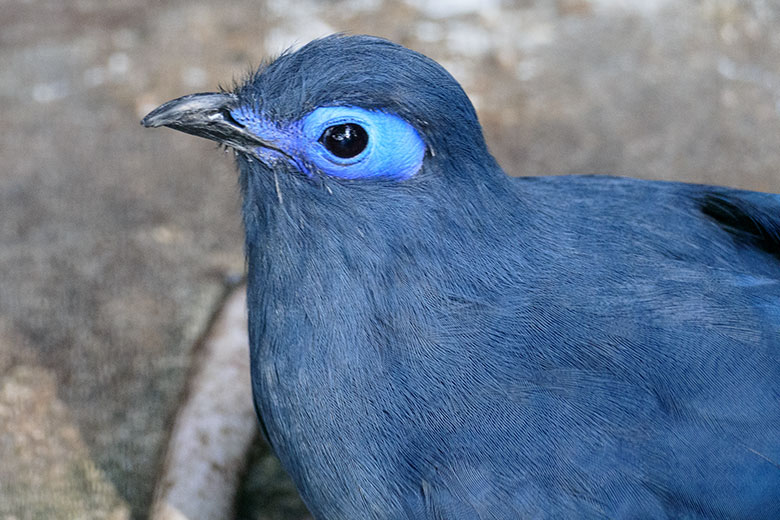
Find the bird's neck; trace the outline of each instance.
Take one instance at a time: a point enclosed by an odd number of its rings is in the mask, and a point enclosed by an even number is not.
[[[523,245],[496,243],[496,226],[515,225],[527,214],[511,194],[512,185],[502,175],[499,182],[440,184],[430,179],[401,186],[335,182],[317,185],[290,175],[254,174],[244,182],[246,241],[253,320],[258,339],[253,348],[274,358],[274,362],[300,363],[316,344],[316,357],[329,356],[330,360],[351,358],[356,341],[371,342],[377,338],[361,338],[374,321],[404,309],[410,312],[410,319],[424,319],[424,309],[415,308],[430,300],[425,291],[438,291],[437,285],[457,280],[462,270],[472,275],[480,265],[489,266],[500,249],[508,246],[514,249]],[[277,336],[287,342],[294,336],[294,345],[275,344],[268,339]],[[322,336],[344,332],[352,337],[341,340]]]

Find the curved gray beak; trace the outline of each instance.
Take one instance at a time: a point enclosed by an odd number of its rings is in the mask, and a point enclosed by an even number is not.
[[[147,128],[164,126],[197,136],[206,138],[247,153],[255,154],[254,149],[261,147],[276,150],[287,155],[284,151],[279,149],[275,144],[259,138],[232,117],[230,110],[238,106],[238,98],[232,93],[198,93],[181,97],[167,102],[158,107],[143,118],[141,124]]]

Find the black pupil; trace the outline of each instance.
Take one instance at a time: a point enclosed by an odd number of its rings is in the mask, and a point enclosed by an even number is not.
[[[357,156],[366,148],[368,141],[368,135],[364,128],[356,124],[349,123],[330,126],[323,133],[319,140],[329,151],[338,157],[343,158],[351,158]]]

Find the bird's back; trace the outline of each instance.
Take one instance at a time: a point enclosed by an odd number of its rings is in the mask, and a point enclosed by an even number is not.
[[[471,296],[464,295],[462,281],[450,286],[450,305],[442,307],[439,326],[448,333],[441,341],[459,350],[429,372],[454,375],[451,385],[468,385],[458,393],[459,403],[448,411],[464,424],[459,433],[441,438],[449,450],[460,445],[444,464],[441,505],[432,517],[463,518],[558,517],[595,518],[779,518],[780,510],[780,196],[690,185],[598,177],[560,177],[515,180],[521,199],[539,201],[535,216],[522,232],[534,228],[538,242],[522,245],[536,248],[490,264],[482,281],[494,279]],[[431,496],[436,497],[436,484],[430,484]]]

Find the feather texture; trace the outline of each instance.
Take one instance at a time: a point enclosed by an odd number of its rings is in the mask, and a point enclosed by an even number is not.
[[[248,297],[254,398],[268,438],[316,519],[512,519],[517,518],[780,519],[780,196],[704,186],[597,176],[510,179],[488,153],[474,109],[456,81],[433,61],[393,43],[370,37],[332,36],[279,57],[235,90],[236,105],[281,128],[294,124],[319,107],[340,106],[393,113],[415,129],[426,146],[421,170],[404,180],[375,176],[350,180],[313,168],[304,175],[294,161],[263,162],[244,150],[239,155],[249,277]]]

